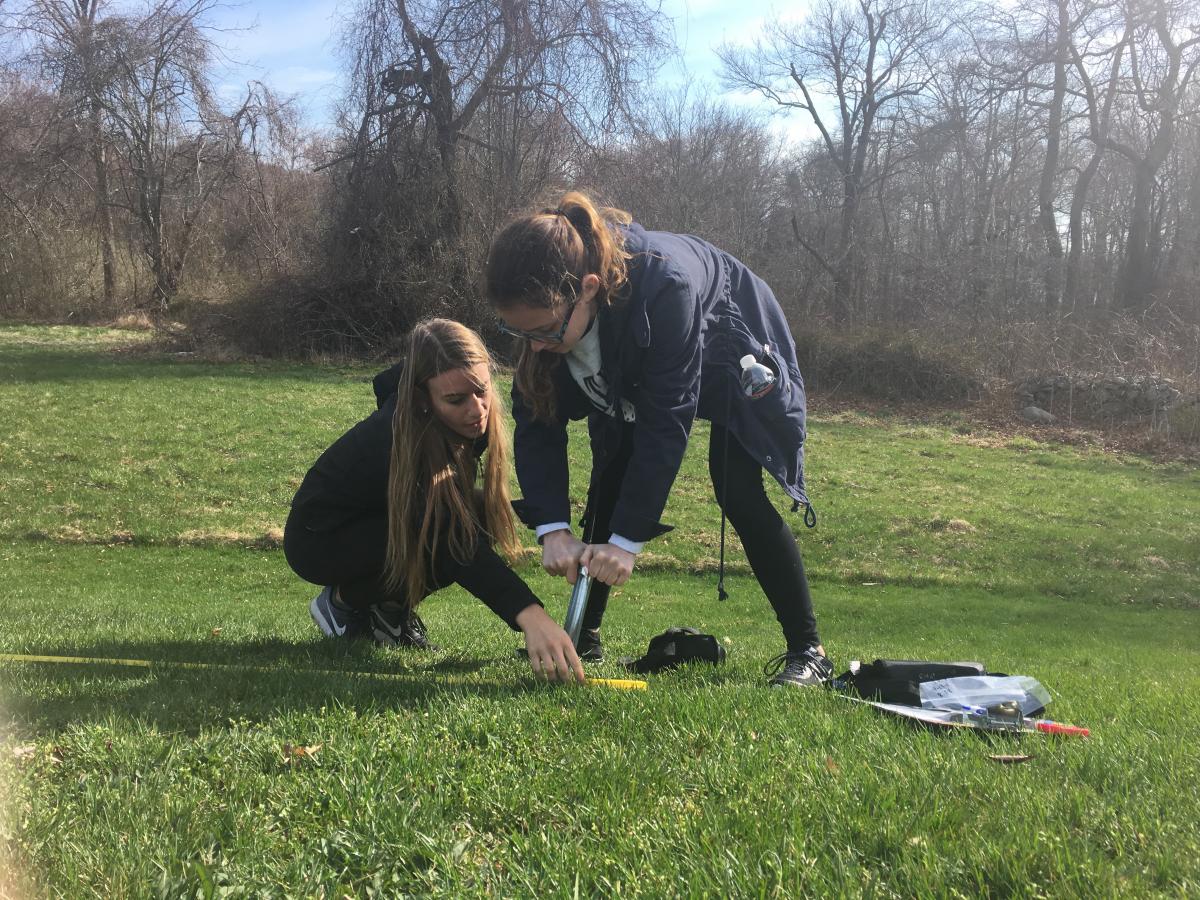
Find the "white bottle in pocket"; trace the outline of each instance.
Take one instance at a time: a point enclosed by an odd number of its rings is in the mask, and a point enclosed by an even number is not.
[[[758,399],[771,392],[774,388],[777,380],[776,376],[768,366],[759,362],[753,354],[747,354],[740,359],[741,370],[740,382],[743,393],[750,399]],[[768,345],[764,345],[763,350],[764,356],[769,350]]]

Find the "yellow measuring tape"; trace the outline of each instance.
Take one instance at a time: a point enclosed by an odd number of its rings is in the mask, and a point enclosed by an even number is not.
[[[589,678],[586,683],[588,685],[594,685],[607,687],[624,690],[647,690],[647,681],[628,679]]]
[[[428,675],[331,669],[286,669],[275,667],[241,664],[156,660],[35,655],[0,653],[0,662],[94,665],[103,665],[144,669],[167,668],[202,670],[233,670],[264,673],[299,672],[310,674],[377,678],[402,681],[431,681]],[[624,690],[647,690],[647,682],[628,679],[589,678],[584,686],[596,686]],[[431,680],[464,684],[473,683],[464,678],[441,676]]]

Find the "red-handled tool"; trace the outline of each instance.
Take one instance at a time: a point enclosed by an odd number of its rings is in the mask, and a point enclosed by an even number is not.
[[[1033,723],[1036,730],[1046,733],[1052,734],[1069,735],[1087,737],[1091,736],[1088,728],[1067,725],[1049,720],[1035,720]]]

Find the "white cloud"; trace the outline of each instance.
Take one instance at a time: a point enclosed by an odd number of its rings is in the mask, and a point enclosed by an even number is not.
[[[339,76],[338,72],[332,69],[322,68],[312,68],[300,66],[290,66],[285,68],[273,71],[271,80],[273,85],[280,90],[286,92],[294,92],[302,89],[333,84]]]
[[[227,62],[222,78],[221,94],[227,99],[234,99],[244,94],[246,81],[260,80],[282,95],[295,97],[306,120],[324,125],[338,91],[338,81],[341,76],[333,51],[333,38],[337,23],[339,0],[302,0],[294,5],[282,0],[249,0],[239,5],[226,8],[216,26],[223,30],[218,39]]]
[[[285,60],[296,55],[316,53],[321,56],[328,56],[336,23],[338,0],[318,0],[292,5],[271,0],[260,1],[228,9],[219,27],[234,29],[223,34],[222,41],[227,53],[236,61],[250,65],[262,65],[271,60]]]
[[[735,4],[724,0],[663,0],[663,13],[672,19],[680,52],[681,80],[706,80],[714,83],[719,80],[719,65],[715,49],[723,44],[748,45],[763,33],[768,23],[774,21],[800,21],[808,14],[809,0],[800,0],[781,7],[776,0],[743,0]],[[663,76],[672,81],[667,72]]]
[[[723,43],[747,45],[762,34],[767,23],[774,20],[797,21],[807,16],[809,2],[802,0],[781,8],[777,0],[744,0],[736,4],[728,0],[664,0],[663,13],[673,19],[681,59],[660,72],[659,83],[663,86],[688,83],[720,87],[720,66],[715,50]],[[739,91],[720,92],[720,99],[734,107],[750,109],[769,114],[769,129],[790,145],[805,143],[818,135],[809,115],[796,111],[785,110],[758,95]]]

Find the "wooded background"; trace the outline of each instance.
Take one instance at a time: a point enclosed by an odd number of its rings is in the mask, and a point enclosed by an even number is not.
[[[676,48],[669,18],[642,0],[359,0],[347,7],[339,34],[348,86],[331,129],[307,126],[289,100],[254,82],[233,102],[215,88],[224,35],[212,25],[216,0],[0,0],[0,317],[12,321],[110,321],[137,310],[164,328],[260,354],[385,353],[415,320],[433,313],[459,318],[495,336],[477,278],[490,236],[515,212],[578,185],[631,212],[647,227],[699,234],[745,260],[775,288],[801,341],[812,335],[926,342],[970,357],[982,376],[1069,367],[1162,373],[1195,380],[1200,351],[1200,6],[1183,0],[1035,0],[998,4],[817,0],[801,22],[770,22],[753,43],[718,50],[725,86],[758,96],[753,106],[699,88],[660,88],[655,74]],[[806,144],[786,142],[767,117],[783,107],[806,116],[818,136]]]

